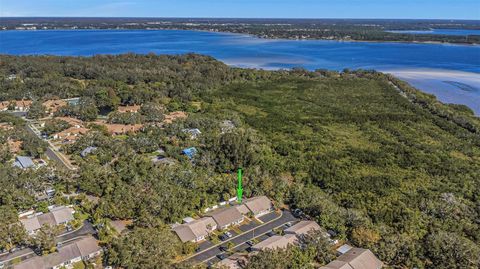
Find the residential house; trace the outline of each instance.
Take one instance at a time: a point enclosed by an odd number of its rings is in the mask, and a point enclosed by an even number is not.
[[[195,128],[193,129],[183,129],[184,134],[185,133],[188,133],[190,135],[190,139],[197,139],[197,138],[201,133],[201,131],[199,129]]]
[[[129,226],[133,224],[133,220],[115,220],[110,222],[110,226],[119,234],[120,234],[128,229]]]
[[[19,152],[20,152],[23,142],[18,140],[8,139],[7,142],[9,150],[11,153],[16,154]]]
[[[51,269],[68,268],[72,268],[74,263],[82,261],[87,261],[101,254],[102,249],[99,245],[97,240],[91,236],[88,236],[78,241],[58,248],[57,252],[43,257],[37,256],[31,259],[27,259],[27,260],[14,266],[13,269]]]
[[[244,221],[244,217],[237,208],[238,207],[226,207],[228,208],[223,208],[209,212],[208,211],[207,216],[209,216],[213,218],[217,224],[219,230],[227,229],[227,228],[233,225],[237,225]]]
[[[8,101],[3,101],[1,102],[0,103],[0,111],[7,111],[10,105],[10,102]]]
[[[368,249],[356,248],[352,248],[344,254],[340,256],[335,260],[324,266],[320,267],[320,269],[379,269],[383,267],[383,263]]]
[[[81,157],[85,158],[87,156],[97,150],[97,147],[90,146],[86,148],[80,153]]]
[[[27,233],[31,235],[33,234],[44,225],[56,226],[57,225],[66,224],[74,219],[73,214],[74,210],[68,207],[62,206],[56,207],[51,209],[48,213],[38,215],[34,215],[30,217],[20,219],[20,221],[26,229]]]
[[[0,125],[0,129],[1,129],[6,131],[11,130],[15,128],[9,123],[5,122],[1,122]],[[1,112],[1,108],[0,110]]]
[[[53,139],[56,139],[61,140],[65,143],[72,143],[76,141],[79,137],[88,133],[89,129],[81,127],[73,126],[75,127],[71,127],[53,135]]]
[[[63,100],[58,99],[56,100],[48,100],[44,102],[43,101],[43,106],[44,106],[46,110],[45,112],[51,116],[53,116],[53,114],[60,110],[60,108],[67,106],[67,102]]]
[[[79,128],[84,126],[83,121],[72,117],[56,117],[55,119],[67,122],[67,123],[73,127]]]
[[[143,125],[141,124],[134,124],[130,125],[120,124],[109,124],[103,123],[105,124],[100,124],[106,127],[108,132],[112,135],[122,135],[130,133],[134,133],[137,132],[143,128]]]
[[[164,121],[162,122],[169,124],[174,123],[172,122],[178,119],[183,119],[187,118],[187,113],[182,111],[174,111],[176,112],[172,112],[164,116]]]
[[[293,245],[297,243],[298,241],[296,235],[292,234],[288,234],[283,236],[275,235],[266,239],[266,240],[254,245],[251,247],[253,251],[261,251],[265,250],[282,249],[288,247],[289,245]]]
[[[204,217],[199,219],[191,221],[187,223],[179,225],[173,228],[173,230],[178,236],[182,242],[198,242],[205,239],[210,233],[217,229],[217,225],[212,217]]]
[[[271,201],[265,196],[259,196],[255,197],[244,200],[243,204],[251,211],[254,216],[258,218],[259,217],[264,215],[267,214],[272,211],[273,205]]]
[[[243,215],[247,215],[247,214],[251,213],[251,212],[245,204],[237,204],[239,205],[235,205],[235,206],[239,212]]]
[[[321,230],[320,226],[314,221],[301,221],[296,224],[290,227],[285,230],[285,234],[293,234],[299,236],[301,236],[307,234],[312,231],[317,231]]]
[[[219,262],[216,265],[217,268],[235,269],[239,269],[243,268],[247,265],[248,259],[247,255],[239,253],[236,253]]]
[[[139,105],[128,105],[126,106],[119,106],[117,109],[118,112],[123,113],[136,113],[140,110],[141,106]]]
[[[30,100],[15,100],[17,101],[13,101],[14,109],[16,111],[28,111],[32,103],[32,101]]]
[[[15,162],[14,161],[14,166],[15,166],[22,169],[33,168],[35,168],[35,165],[32,159],[32,158],[24,156],[17,156]]]
[[[194,147],[189,147],[191,148],[187,148],[183,150],[182,149],[182,154],[186,155],[189,159],[193,159],[197,152],[197,149]]]

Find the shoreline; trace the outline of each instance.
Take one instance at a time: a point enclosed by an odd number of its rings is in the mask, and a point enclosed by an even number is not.
[[[417,69],[397,69],[379,70],[381,73],[390,74],[399,79],[406,82],[414,88],[421,91],[435,96],[437,100],[445,104],[459,104],[467,106],[474,114],[475,118],[480,118],[480,73],[461,71],[438,69],[419,68]],[[463,89],[457,85],[451,81],[469,86],[467,90]]]
[[[25,31],[96,31],[167,31],[191,31],[213,33],[218,33],[238,35],[243,35],[253,37],[260,39],[269,40],[298,41],[321,41],[344,42],[376,43],[386,43],[409,44],[422,44],[445,45],[472,46],[480,46],[480,43],[475,43],[459,42],[455,43],[451,42],[431,41],[423,41],[381,40],[366,40],[344,39],[333,39],[311,38],[301,38],[303,39],[295,38],[267,37],[249,33],[245,33],[228,31],[217,31],[198,29],[167,28],[144,29],[140,28],[136,28],[132,29],[128,28],[98,28],[90,29],[84,28],[80,29],[62,28],[56,29],[0,29],[0,32]]]

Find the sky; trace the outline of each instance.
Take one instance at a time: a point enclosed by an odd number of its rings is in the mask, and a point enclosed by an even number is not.
[[[229,18],[384,18],[415,19],[467,19],[480,20],[480,0],[0,0],[0,17],[29,17],[37,16],[52,17],[206,17]]]

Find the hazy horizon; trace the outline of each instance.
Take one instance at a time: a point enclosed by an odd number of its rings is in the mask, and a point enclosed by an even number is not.
[[[135,18],[203,18],[218,19],[222,18],[243,19],[257,18],[274,19],[404,19],[447,20],[480,20],[480,2],[470,0],[458,0],[453,3],[448,0],[425,0],[421,1],[411,0],[398,1],[394,0],[304,0],[228,0],[181,0],[171,1],[161,0],[157,1],[137,0],[105,0],[101,1],[91,0],[78,1],[52,0],[44,0],[41,4],[33,0],[16,1],[8,0],[0,0],[0,17],[10,18],[17,17],[84,17],[105,18],[112,17]]]

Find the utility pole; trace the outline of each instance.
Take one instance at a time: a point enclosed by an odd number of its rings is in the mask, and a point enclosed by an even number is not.
[[[238,170],[238,178],[237,195],[237,202],[240,204],[242,201],[243,192],[242,179],[242,170],[240,167]]]

